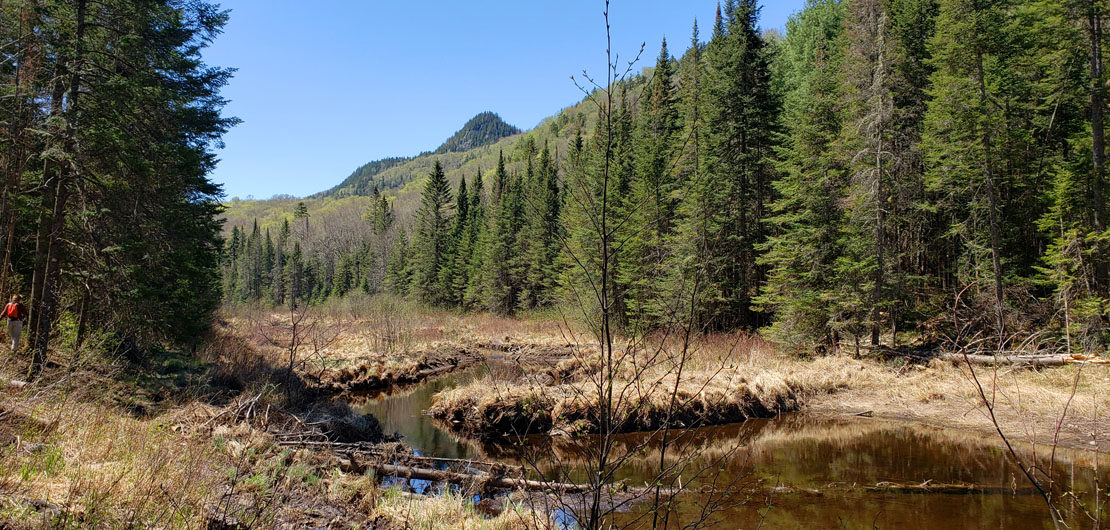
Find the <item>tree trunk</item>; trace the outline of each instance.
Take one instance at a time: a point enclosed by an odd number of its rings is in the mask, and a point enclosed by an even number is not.
[[[1093,171],[1090,189],[1094,229],[1101,232],[1105,227],[1105,206],[1103,198],[1103,179],[1105,159],[1104,115],[1106,102],[1103,83],[1103,70],[1101,45],[1102,33],[1102,21],[1098,2],[1091,1],[1088,10],[1089,61],[1090,65],[1090,117],[1092,133],[1092,149]]]
[[[53,320],[58,307],[60,277],[63,255],[63,244],[62,234],[66,221],[66,208],[69,196],[70,181],[75,170],[75,162],[55,163],[55,178],[52,202],[43,203],[44,208],[49,204],[52,209],[49,222],[40,215],[40,223],[37,260],[43,262],[35,270],[35,276],[42,279],[35,283],[39,294],[32,324],[33,355],[31,368],[32,372],[37,371],[45,358],[49,343]],[[86,9],[86,0],[76,0],[76,26],[74,36],[74,54],[72,67],[67,69],[61,62],[61,69],[66,70],[58,78],[52,102],[52,114],[61,108],[66,118],[63,133],[64,151],[72,156],[76,150],[75,126],[77,103],[80,91]],[[63,101],[60,84],[65,77],[65,73],[69,73],[68,84],[68,97]]]
[[[878,346],[880,341],[881,306],[884,277],[885,211],[882,198],[883,190],[882,182],[883,178],[883,170],[882,151],[883,147],[882,136],[882,128],[880,128],[876,154],[875,198],[877,215],[875,232],[877,265],[876,269],[872,304],[871,329],[871,346]]]
[[[976,53],[977,80],[979,85],[980,121],[982,129],[981,141],[983,152],[983,166],[986,192],[988,196],[988,212],[990,235],[990,243],[994,273],[994,285],[996,309],[996,323],[998,334],[1002,335],[1004,328],[1004,320],[1003,309],[1004,305],[1003,276],[1000,258],[1001,250],[1001,238],[998,217],[998,202],[994,179],[994,166],[991,127],[989,123],[984,123],[989,115],[989,103],[986,87],[983,60],[983,53],[980,48]]]
[[[64,167],[59,169],[56,181],[57,188],[54,194],[54,201],[51,218],[47,228],[48,233],[45,266],[41,291],[40,313],[33,338],[33,363],[40,363],[45,359],[53,323],[59,302],[60,271],[64,244],[61,235],[65,225],[65,213],[69,194],[68,183],[70,170]]]
[[[86,283],[79,310],[78,325],[75,342],[75,347],[78,348],[83,344],[87,331],[87,326],[89,307],[91,300],[91,291]]]
[[[25,163],[25,136],[28,125],[24,119],[26,114],[24,96],[22,88],[28,76],[32,76],[32,72],[26,72],[28,46],[24,42],[24,31],[27,21],[26,6],[22,5],[19,12],[19,27],[16,40],[17,44],[16,57],[18,64],[14,71],[13,86],[14,90],[13,99],[15,107],[9,122],[8,138],[11,143],[11,149],[4,163],[5,184],[0,202],[0,227],[4,228],[0,236],[3,243],[3,257],[0,263],[0,292],[8,293],[16,232],[15,213],[11,198],[19,192]]]

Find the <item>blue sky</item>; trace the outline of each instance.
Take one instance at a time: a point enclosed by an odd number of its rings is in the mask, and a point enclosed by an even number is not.
[[[439,1],[327,0],[308,2],[285,0],[224,0],[221,7],[231,10],[231,22],[205,55],[207,63],[239,69],[224,94],[231,101],[225,112],[245,120],[227,135],[213,179],[223,184],[227,197],[267,198],[275,194],[306,195],[332,187],[362,163],[389,156],[411,155],[435,148],[477,113],[490,109],[525,130],[583,97],[569,78],[585,70],[604,77],[604,25],[602,0]],[[675,55],[687,49],[693,20],[697,18],[705,40],[711,30],[716,1],[613,0],[610,9],[614,48],[622,59],[631,59],[644,41],[647,45],[641,65],[652,65],[664,36]],[[764,1],[762,27],[782,29],[788,16],[802,7],[803,0]]]

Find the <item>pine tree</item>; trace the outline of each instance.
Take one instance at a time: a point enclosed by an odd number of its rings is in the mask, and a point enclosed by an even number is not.
[[[835,327],[837,316],[834,293],[838,286],[835,265],[841,251],[839,245],[845,217],[838,203],[844,193],[846,171],[835,150],[834,142],[841,130],[839,71],[842,60],[843,3],[836,1],[812,1],[806,9],[788,21],[786,38],[781,44],[776,66],[784,97],[783,122],[786,129],[778,155],[781,178],[774,183],[779,198],[771,205],[772,216],[768,220],[776,231],[761,248],[760,263],[769,268],[767,281],[755,302],[774,315],[773,325],[765,331],[769,337],[785,344],[800,346],[819,342],[833,347],[837,341]]]
[[[437,160],[423,190],[421,206],[418,212],[412,251],[413,275],[413,294],[424,303],[435,304],[442,302],[444,293],[440,290],[439,277],[441,268],[446,265],[448,248],[450,237],[449,228],[451,220],[450,211],[450,187],[447,181],[441,164]]]
[[[678,183],[675,173],[680,127],[677,98],[672,80],[674,67],[664,38],[651,80],[646,100],[641,102],[634,139],[635,178],[630,186],[627,210],[628,219],[620,247],[625,258],[619,271],[621,284],[627,286],[628,320],[642,327],[650,327],[657,324],[663,312],[665,292],[658,288],[666,272],[665,265],[669,260],[669,248],[673,234],[677,207]]]
[[[704,323],[719,328],[758,325],[763,319],[751,311],[751,302],[763,280],[764,271],[756,261],[756,248],[765,238],[764,220],[766,203],[771,199],[773,170],[769,163],[779,106],[770,84],[770,53],[757,28],[758,9],[754,0],[727,3],[715,26],[714,37],[707,46],[705,56],[710,74],[706,80],[707,155],[705,177],[690,187],[685,200],[691,202],[684,209],[695,214],[684,219],[682,246],[694,252],[688,258],[701,266],[699,311]]]

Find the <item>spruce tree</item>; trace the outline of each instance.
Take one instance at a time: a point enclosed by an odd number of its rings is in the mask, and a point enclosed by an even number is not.
[[[771,206],[772,215],[768,220],[776,231],[761,248],[760,263],[768,267],[768,278],[755,302],[774,315],[773,325],[765,331],[771,339],[794,346],[822,343],[833,347],[836,342],[836,311],[834,294],[839,284],[834,265],[841,254],[840,241],[844,223],[844,214],[839,203],[845,191],[846,170],[833,145],[841,130],[839,73],[842,57],[843,3],[836,1],[813,1],[806,9],[788,20],[785,40],[780,44],[776,67],[784,96],[782,121],[785,129],[778,152],[780,177],[774,184],[779,197]]]
[[[502,192],[491,214],[489,234],[485,249],[484,292],[485,306],[492,312],[499,314],[511,314],[518,306],[523,285],[523,270],[520,253],[520,237],[524,222],[523,184],[518,176],[507,175],[503,164],[499,163],[494,183],[503,183]]]
[[[449,228],[451,220],[450,211],[450,188],[440,162],[436,161],[423,189],[421,206],[418,211],[412,252],[413,274],[413,294],[421,301],[431,304],[441,303],[444,294],[440,289],[439,278],[440,270],[447,264],[446,260],[450,238]]]
[[[849,225],[840,243],[845,252],[839,268],[843,274],[841,303],[844,313],[852,315],[853,325],[870,328],[870,346],[879,346],[882,312],[890,310],[887,282],[889,229],[887,219],[894,196],[891,189],[893,121],[892,66],[894,60],[888,10],[880,0],[851,0],[848,4],[845,58],[844,62],[845,126],[841,139],[844,156],[851,170],[847,197]]]
[[[461,282],[455,287],[463,293],[462,302],[464,308],[473,309],[482,305],[482,299],[483,271],[488,227],[487,208],[487,203],[485,199],[485,187],[480,169],[470,187],[470,203],[468,209],[469,216],[467,237],[469,244],[469,255],[465,256],[466,264],[465,285]]]
[[[663,312],[665,292],[659,289],[669,257],[677,207],[678,183],[675,173],[681,127],[673,78],[673,63],[664,38],[650,81],[649,91],[641,102],[634,138],[635,178],[629,190],[628,220],[621,243],[624,259],[620,280],[628,289],[628,319],[643,327],[650,327],[658,322]]]
[[[1025,55],[1028,27],[1013,11],[1013,2],[984,3],[970,0],[946,0],[940,1],[935,33],[930,45],[932,65],[935,69],[931,77],[932,97],[925,116],[926,128],[923,139],[928,165],[927,184],[939,197],[936,205],[948,224],[948,233],[959,246],[960,259],[954,272],[960,284],[967,285],[976,282],[990,294],[995,332],[1004,332],[1005,288],[1008,276],[1029,273],[1035,262],[1036,246],[1029,243],[1040,238],[1028,219],[1039,217],[1043,209],[1043,195],[1036,191],[1038,159],[1028,120],[1037,115],[1027,74],[1029,57]]]
[[[369,292],[374,292],[384,286],[387,264],[392,246],[391,231],[395,222],[395,216],[392,203],[383,195],[375,184],[372,190],[370,208],[367,217],[375,242],[373,259],[368,261],[373,264],[368,266],[368,272],[365,284]]]
[[[407,296],[411,293],[413,274],[413,266],[410,254],[411,250],[405,230],[401,228],[389,258],[387,267],[385,280],[388,291],[399,296]]]
[[[465,267],[460,266],[467,261],[459,259],[460,254],[468,254],[470,250],[469,241],[465,241],[469,218],[468,211],[470,197],[468,193],[465,178],[460,178],[459,187],[456,195],[454,224],[449,234],[444,257],[445,262],[440,271],[439,280],[439,288],[443,304],[454,307],[461,304],[463,292],[455,288],[457,283],[465,283]]]
[[[706,174],[688,190],[685,200],[691,202],[683,209],[695,211],[695,215],[685,217],[681,245],[692,251],[688,258],[701,266],[699,309],[703,324],[723,329],[761,324],[763,317],[752,312],[751,302],[763,280],[763,267],[757,263],[757,246],[765,237],[764,221],[766,206],[772,197],[773,169],[770,162],[779,104],[770,84],[770,52],[757,27],[758,8],[754,0],[728,3],[715,24],[714,36],[704,52],[710,74],[706,80]]]

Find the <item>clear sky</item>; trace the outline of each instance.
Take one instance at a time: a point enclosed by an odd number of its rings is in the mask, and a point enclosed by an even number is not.
[[[286,0],[224,0],[221,7],[231,10],[231,21],[204,57],[209,64],[239,69],[223,94],[231,101],[225,112],[245,121],[227,134],[214,180],[223,184],[227,197],[267,198],[275,194],[306,195],[332,187],[363,163],[390,156],[407,156],[435,148],[477,113],[490,109],[512,124],[526,130],[584,97],[569,78],[585,69],[593,76],[605,76],[603,0],[474,0],[467,2],[432,0],[320,0],[309,2]],[[653,64],[663,36],[676,56],[688,48],[693,20],[698,19],[704,41],[711,31],[716,0],[612,0],[610,11],[614,49],[624,61],[632,58],[643,41],[647,46],[639,67]],[[804,0],[764,0],[762,28],[783,28],[789,15],[801,8]]]

